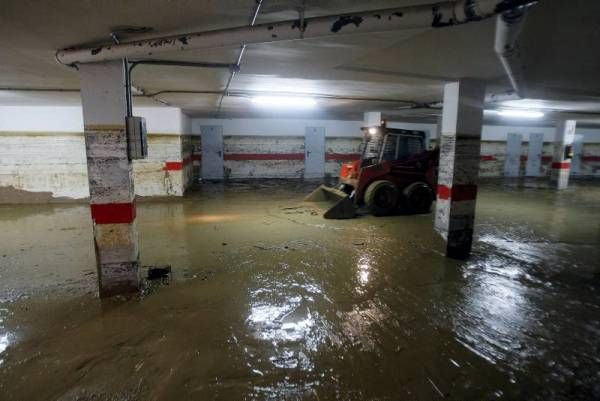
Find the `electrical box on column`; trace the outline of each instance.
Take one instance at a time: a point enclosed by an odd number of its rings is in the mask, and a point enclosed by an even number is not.
[[[127,138],[128,156],[130,160],[146,159],[148,153],[147,140],[147,134],[145,118],[141,117],[129,116],[126,119],[126,132]]]

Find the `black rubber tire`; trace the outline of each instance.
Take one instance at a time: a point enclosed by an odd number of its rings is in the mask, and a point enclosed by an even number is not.
[[[428,184],[424,182],[415,182],[406,187],[402,192],[403,199],[402,200],[402,205],[405,212],[419,214],[430,213],[433,200],[433,192]]]
[[[397,208],[399,196],[400,195],[398,189],[392,182],[384,180],[378,180],[380,181],[375,181],[369,185],[365,193],[364,201],[367,207],[372,214],[376,216],[386,216],[392,214]]]

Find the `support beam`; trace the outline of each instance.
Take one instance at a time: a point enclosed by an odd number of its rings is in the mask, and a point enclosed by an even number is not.
[[[463,79],[458,82],[446,84],[444,90],[444,103],[442,119],[442,134],[440,140],[440,155],[435,224],[436,229],[446,241],[446,255],[451,258],[465,259],[470,255],[472,243],[478,179],[485,87],[482,82],[469,79]]]
[[[125,125],[126,107],[125,78],[125,66],[122,60],[82,65],[79,69],[87,160],[91,214],[93,221],[94,238],[99,280],[99,291],[101,297],[132,292],[139,290],[138,268],[139,264],[138,236],[135,223],[136,211],[132,170],[132,164],[128,157]]]
[[[551,167],[551,182],[558,190],[565,189],[568,187],[572,155],[573,155],[572,148],[575,136],[576,124],[576,120],[562,120],[557,122],[554,148],[553,161]]]

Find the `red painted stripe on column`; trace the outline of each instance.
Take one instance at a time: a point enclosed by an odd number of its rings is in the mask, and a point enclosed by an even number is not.
[[[326,153],[325,156],[325,160],[332,161],[353,161],[358,160],[363,156],[359,153],[350,153],[346,154],[338,153]]]
[[[582,159],[583,161],[588,162],[600,162],[600,156],[594,156],[591,155],[587,156],[583,156]]]
[[[244,161],[255,160],[259,161],[270,160],[304,160],[304,153],[270,153],[266,154],[246,153],[229,153],[224,155],[224,160],[239,161]]]
[[[461,201],[472,200],[476,199],[477,193],[477,185],[455,185],[452,189],[452,199],[455,201]]]
[[[169,171],[178,171],[182,170],[185,166],[192,162],[194,156],[190,156],[185,158],[181,161],[166,161],[165,164],[164,170]]]
[[[132,223],[136,217],[136,205],[134,201],[130,203],[122,203],[100,204],[90,204],[91,214],[93,221],[97,224],[109,224]]]
[[[451,190],[448,186],[440,184],[437,188],[437,195],[438,199],[446,200],[450,199],[451,195]]]
[[[553,162],[551,166],[553,170],[554,169],[560,169],[558,170],[570,169],[571,165],[571,163],[569,162]]]
[[[443,185],[438,185],[437,193],[438,199],[446,200],[459,201],[463,201],[472,200],[476,199],[477,193],[477,185],[469,185],[465,184],[463,185],[457,185],[450,187]]]
[[[166,161],[165,164],[164,170],[169,171],[178,171],[183,169],[183,162],[181,161]]]
[[[495,161],[496,159],[496,157],[491,155],[481,155],[480,158],[481,161]]]

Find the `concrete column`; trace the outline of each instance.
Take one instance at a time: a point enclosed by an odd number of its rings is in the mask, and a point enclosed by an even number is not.
[[[572,120],[562,120],[557,122],[554,146],[554,151],[551,175],[551,180],[557,189],[566,189],[568,185],[571,166],[572,146],[574,141],[576,125],[576,121]]]
[[[507,133],[507,140],[505,156],[506,157],[504,167],[504,177],[518,177],[520,174],[521,157],[522,139],[522,135],[515,133]]]
[[[528,151],[526,167],[526,177],[539,177],[541,174],[543,147],[544,133],[529,133],[528,147]]]
[[[135,223],[136,211],[132,170],[132,164],[128,157],[125,125],[126,107],[124,64],[120,61],[105,62],[79,65],[87,160],[91,214],[93,221],[94,238],[99,281],[99,291],[101,297],[133,292],[139,288],[138,268],[139,264],[139,256],[137,232]]]
[[[583,168],[582,164],[583,160],[583,154],[584,136],[581,134],[577,134],[574,136],[573,149],[573,158],[571,162],[571,175],[579,175],[583,173]]]
[[[304,179],[310,179],[323,178],[325,175],[325,127],[305,127],[305,160]]]
[[[458,259],[466,259],[471,252],[478,179],[485,86],[482,82],[469,79],[463,79],[458,82],[446,84],[444,90],[444,102],[442,120],[442,134],[440,140],[440,155],[435,224],[435,228],[446,241],[446,256]]]
[[[437,146],[439,147],[441,141],[442,129],[442,115],[439,115],[437,118],[436,129],[435,137],[436,145]],[[430,143],[427,145],[431,145]],[[431,146],[428,147],[428,148],[429,149]]]

